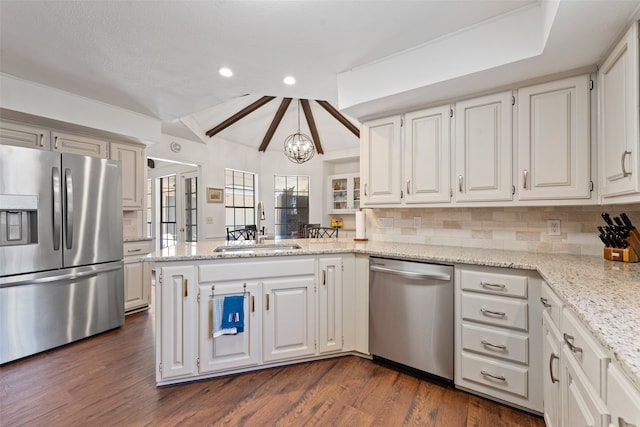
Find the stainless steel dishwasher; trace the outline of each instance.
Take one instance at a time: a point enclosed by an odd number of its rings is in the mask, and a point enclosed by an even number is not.
[[[389,361],[442,378],[449,381],[453,381],[454,349],[453,267],[449,266],[393,259],[370,257],[370,278],[369,339],[370,351],[376,361]]]

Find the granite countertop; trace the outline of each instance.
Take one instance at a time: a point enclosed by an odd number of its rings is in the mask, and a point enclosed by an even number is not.
[[[298,239],[278,242],[285,244],[298,244],[302,249],[260,250],[249,250],[236,253],[212,252],[216,247],[248,245],[244,242],[213,241],[178,245],[149,254],[144,260],[151,262],[163,261],[208,260],[230,258],[318,254],[329,253],[354,253],[430,261],[451,264],[466,264],[536,270],[565,303],[588,327],[595,338],[619,365],[640,391],[640,263],[633,264],[610,261],[597,257],[532,253],[528,252],[397,243],[372,241],[366,242],[354,242],[350,239]]]

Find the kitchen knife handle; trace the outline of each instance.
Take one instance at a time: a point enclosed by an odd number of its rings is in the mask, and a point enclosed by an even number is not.
[[[462,193],[463,191],[463,176],[461,175],[460,174],[458,178],[459,192]]]
[[[607,225],[612,226],[614,225],[609,214],[605,212],[604,211],[601,215],[604,220],[607,224]]]
[[[61,228],[61,205],[60,172],[57,167],[52,167],[52,190],[53,198],[52,202],[53,216],[53,249],[57,251],[60,249]]]
[[[525,169],[523,172],[523,189],[527,189],[528,173],[529,175],[528,170]]]
[[[65,244],[67,249],[72,249],[73,243],[73,233],[74,223],[73,219],[74,215],[73,190],[73,182],[72,178],[71,169],[65,167],[65,190],[66,212],[66,221],[65,240]]]
[[[625,159],[628,154],[629,156],[633,153],[632,152],[627,150],[625,151],[624,151],[621,157],[621,167],[623,175],[623,177],[626,177],[632,174],[632,173],[627,171],[625,166]]]
[[[626,213],[625,214],[624,212],[620,214],[620,217],[629,230],[631,230],[635,228]]]

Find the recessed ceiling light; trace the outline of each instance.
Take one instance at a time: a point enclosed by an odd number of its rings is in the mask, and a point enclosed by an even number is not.
[[[232,70],[230,68],[226,67],[223,67],[219,69],[219,74],[225,77],[231,77],[233,74]]]
[[[296,83],[296,81],[294,77],[292,76],[286,76],[283,80],[284,83],[288,85],[292,85]]]

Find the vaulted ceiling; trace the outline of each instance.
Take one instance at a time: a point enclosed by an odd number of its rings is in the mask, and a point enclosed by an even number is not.
[[[532,72],[541,75],[597,63],[639,10],[640,0],[603,0],[561,1],[549,14],[547,2],[535,0],[509,0],[340,1],[320,0],[298,1],[110,1],[39,1],[1,0],[0,5],[0,72],[162,119],[168,132],[205,142],[204,132],[263,96],[325,100],[357,118],[384,112],[386,100],[394,101],[393,90],[401,94],[420,93],[408,101],[396,96],[393,108],[412,107],[454,93],[458,87],[467,91],[487,90],[499,81],[525,79]],[[429,59],[438,75],[428,80],[396,84],[402,77],[393,63],[426,48],[457,40],[458,36],[503,22],[529,9],[539,9],[546,44],[519,59],[483,64],[483,70],[456,70],[456,57],[479,63],[486,57],[480,50],[455,49]],[[220,133],[219,137],[258,148],[281,102],[274,101]],[[314,102],[310,104],[320,132],[328,143],[324,150],[338,149],[356,137]],[[273,139],[281,141],[296,128],[295,103],[291,103]],[[234,76],[228,79],[217,74],[222,65],[234,69]],[[369,81],[360,77],[377,68],[388,69]],[[297,84],[288,87],[281,82],[286,75],[296,76]],[[497,37],[517,43],[517,34],[506,32]],[[421,93],[411,89],[411,84],[432,90]],[[372,98],[362,100],[360,83]]]

